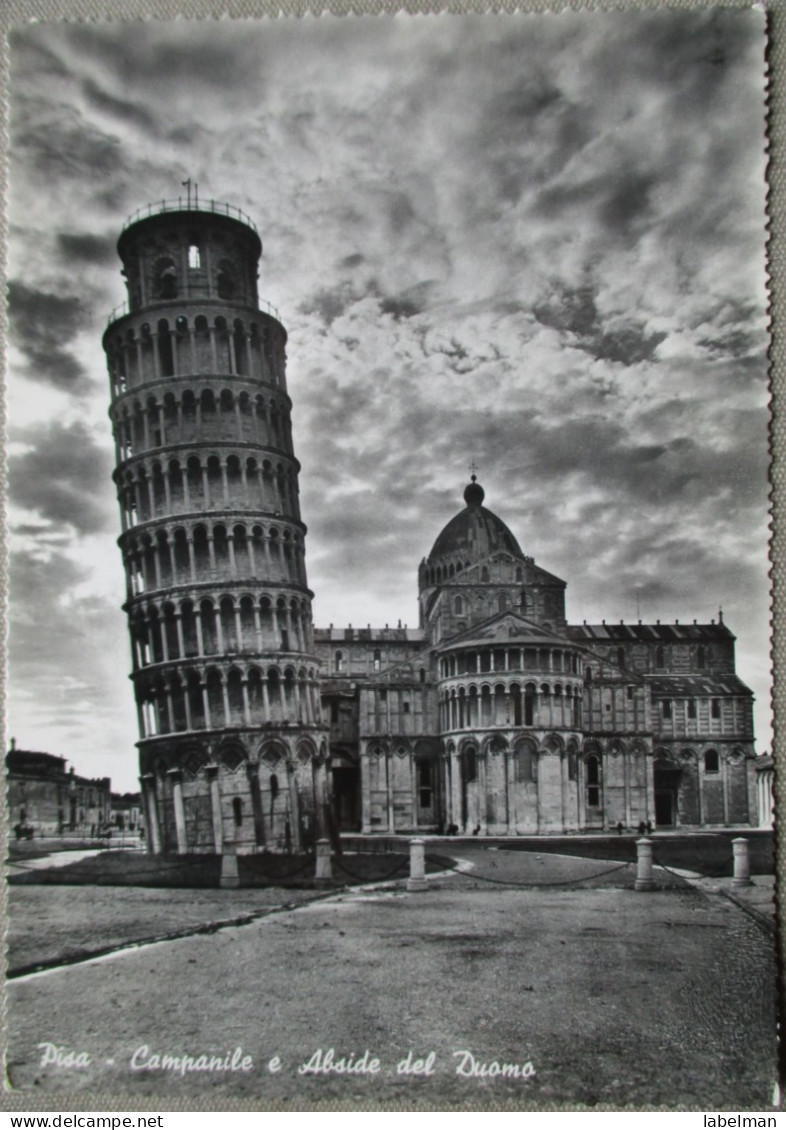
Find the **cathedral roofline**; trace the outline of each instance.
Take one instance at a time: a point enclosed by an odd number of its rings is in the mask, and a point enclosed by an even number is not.
[[[530,645],[545,643],[563,647],[572,642],[558,630],[545,628],[536,622],[512,610],[508,609],[497,613],[441,641],[434,649],[439,652],[458,646],[471,646],[475,644],[486,647],[509,642]],[[518,634],[495,638],[492,634],[485,634],[497,624],[502,624],[506,621],[514,621],[518,629]]]
[[[362,628],[354,628],[350,625],[341,629],[332,625],[327,628],[313,628],[315,642],[329,642],[333,641],[348,642],[398,641],[411,642],[423,642],[426,634],[423,628],[395,627],[373,628],[369,626]]]
[[[654,696],[690,697],[731,695],[752,697],[753,693],[738,676],[728,673],[713,675],[664,675],[659,673],[655,675],[644,674],[646,681],[651,687]]]
[[[671,624],[648,624],[639,622],[635,624],[569,624],[566,630],[570,639],[577,641],[629,641],[635,639],[644,642],[675,642],[711,640],[721,638],[727,640],[736,638],[724,623],[696,624],[698,623],[684,624],[677,623]]]

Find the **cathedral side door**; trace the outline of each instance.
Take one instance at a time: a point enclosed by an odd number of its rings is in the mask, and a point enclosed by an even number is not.
[[[679,768],[668,763],[656,763],[654,770],[654,791],[656,826],[661,827],[674,827],[677,822],[677,798],[681,772]]]
[[[340,832],[359,831],[361,826],[360,797],[360,772],[357,767],[343,766],[338,767],[334,766],[332,770],[334,815]]]

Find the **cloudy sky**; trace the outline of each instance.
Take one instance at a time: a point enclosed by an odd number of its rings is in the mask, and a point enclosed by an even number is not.
[[[568,580],[568,616],[582,621],[651,619],[710,621],[721,607],[738,640],[738,670],[758,696],[759,749],[769,745],[763,90],[764,19],[756,10],[482,16],[453,15],[31,26],[12,38],[9,436],[12,552],[10,730],[20,746],[66,755],[82,773],[110,775],[119,788],[135,788],[137,736],[126,639],[106,374],[99,341],[109,310],[125,297],[114,244],[125,217],[149,201],[177,196],[186,176],[199,183],[200,198],[227,199],[255,219],[264,243],[260,294],[278,307],[289,334],[289,379],[316,625],[417,623],[416,569],[456,510],[474,458],[487,500],[540,565]]]

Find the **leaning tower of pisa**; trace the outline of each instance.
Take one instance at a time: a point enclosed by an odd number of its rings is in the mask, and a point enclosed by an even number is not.
[[[324,831],[327,731],[322,725],[302,522],[285,371],[286,332],[274,309],[258,300],[257,275],[262,246],[253,223],[237,209],[212,201],[195,206],[189,201],[162,201],[132,216],[117,242],[127,288],[127,303],[112,314],[103,339],[111,385],[111,417],[116,446],[116,484],[123,528],[119,541],[125,568],[133,682],[140,728],[139,757],[150,851],[187,853],[302,846]]]

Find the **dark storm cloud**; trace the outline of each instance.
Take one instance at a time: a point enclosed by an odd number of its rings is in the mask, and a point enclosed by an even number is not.
[[[752,22],[743,25],[730,10],[717,9],[705,12],[664,10],[646,13],[620,12],[615,15],[615,27],[610,35],[596,47],[597,73],[601,92],[610,94],[635,82],[638,86],[671,90],[678,105],[699,111],[712,104],[719,90],[726,86],[729,67],[744,57],[751,44],[757,41],[758,30]]]
[[[763,411],[741,422],[752,442],[729,450],[717,450],[691,437],[675,437],[658,444],[632,442],[627,427],[611,418],[599,416],[567,420],[557,425],[529,416],[476,418],[467,414],[451,419],[450,442],[434,437],[437,453],[449,458],[452,448],[475,453],[496,452],[495,463],[505,463],[507,477],[527,483],[529,489],[538,489],[555,504],[567,482],[571,498],[578,488],[572,476],[581,476],[582,488],[602,489],[612,509],[633,511],[637,507],[684,506],[702,499],[706,504],[716,500],[729,515],[761,504],[766,476],[766,453],[763,442],[766,417]]]
[[[9,30],[9,45],[11,49],[11,73],[16,79],[29,72],[37,78],[40,74],[45,74],[50,78],[69,78],[71,73],[56,52],[42,43],[28,36],[25,29],[18,27]]]
[[[394,234],[399,235],[417,219],[417,213],[412,201],[406,193],[399,192],[392,195],[387,204],[387,212]]]
[[[665,331],[648,333],[642,327],[631,320],[628,325],[614,329],[604,329],[595,301],[595,289],[591,285],[575,289],[564,289],[556,296],[534,308],[535,316],[542,324],[567,331],[577,336],[577,340],[571,343],[600,359],[627,365],[633,365],[652,358],[658,345],[668,337]]]
[[[58,247],[66,260],[70,263],[78,262],[101,265],[110,264],[114,265],[118,256],[115,249],[116,235],[98,236],[88,233],[68,233],[60,232],[57,236]]]
[[[62,296],[37,290],[17,281],[10,281],[8,289],[8,309],[11,340],[28,361],[28,375],[33,380],[78,393],[85,393],[90,385],[86,371],[74,353],[65,348],[90,321],[80,299],[74,296]]]
[[[33,174],[53,184],[63,179],[81,179],[87,173],[98,182],[122,173],[127,169],[129,155],[120,139],[82,121],[75,121],[55,115],[57,119],[24,123],[30,127],[23,131],[18,120],[14,129],[17,155],[28,164]]]
[[[264,68],[260,66],[260,44],[257,36],[246,34],[244,21],[224,21],[219,34],[215,34],[209,21],[194,21],[176,27],[159,21],[154,24],[158,34],[150,35],[150,27],[125,23],[122,37],[118,37],[114,25],[100,26],[83,24],[65,29],[63,37],[70,50],[93,61],[115,78],[121,87],[152,91],[168,89],[180,92],[196,84],[198,89],[228,92],[238,90],[253,96],[261,92],[265,76]]]
[[[90,534],[113,529],[115,517],[111,505],[111,491],[96,491],[96,484],[111,483],[112,458],[110,452],[97,446],[90,431],[82,423],[62,424],[58,420],[47,424],[19,430],[16,438],[33,449],[9,457],[9,497],[16,506],[34,511],[59,528],[68,527],[80,534]]]
[[[328,327],[347,310],[357,299],[350,286],[346,284],[338,288],[326,289],[318,292],[302,302],[299,308],[299,312],[308,315],[316,314]]]
[[[425,308],[425,303],[419,303],[408,297],[392,298],[382,299],[380,303],[380,310],[382,314],[389,314],[396,320],[404,319],[413,317],[423,312]]]
[[[657,174],[630,169],[625,171],[614,169],[603,175],[593,176],[579,182],[553,183],[539,192],[532,209],[547,219],[568,218],[578,210],[584,210],[584,221],[588,215],[594,217],[607,236],[617,236],[625,240],[635,235],[651,212],[650,195],[661,179]]]
[[[157,126],[156,118],[142,105],[116,97],[100,87],[94,80],[87,78],[82,81],[82,89],[88,101],[93,107],[126,123],[144,130],[154,131]]]
[[[364,299],[372,299],[379,314],[391,316],[394,321],[412,318],[428,309],[428,293],[433,285],[428,282],[421,283],[395,295],[384,295],[375,277],[365,280],[346,280],[335,286],[318,291],[302,302],[298,308],[299,313],[307,315],[317,315],[326,326],[330,326]],[[363,256],[357,256],[357,267],[363,262]]]
[[[611,232],[626,235],[645,218],[650,209],[650,193],[657,182],[655,177],[632,171],[620,175],[614,176],[600,205],[599,216],[605,227]]]

